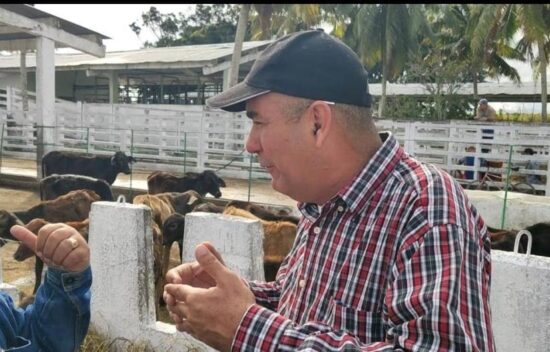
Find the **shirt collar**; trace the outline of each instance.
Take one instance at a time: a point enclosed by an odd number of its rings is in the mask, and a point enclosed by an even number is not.
[[[352,212],[363,206],[366,201],[372,196],[378,187],[386,181],[403,155],[404,151],[390,131],[378,133],[383,142],[382,146],[378,150],[359,173],[330,200],[327,204],[334,202],[347,207]],[[299,208],[304,216],[316,218],[320,215],[317,205],[312,203],[300,203]]]

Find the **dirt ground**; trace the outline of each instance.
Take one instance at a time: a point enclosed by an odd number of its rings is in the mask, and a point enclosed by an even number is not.
[[[13,259],[13,255],[19,243],[11,242],[0,248],[0,256],[3,273],[3,278],[0,282],[8,283],[17,287],[21,293],[22,297],[32,294],[32,290],[34,286],[34,257],[30,258],[23,262],[18,262]],[[39,203],[40,199],[39,194],[35,191],[0,187],[0,209],[11,211],[25,210]],[[274,191],[271,187],[270,181],[254,181],[250,186],[250,201],[252,201],[286,207],[296,213],[295,202],[291,199]],[[2,173],[30,176],[36,176],[35,163],[31,161],[7,159],[3,158],[1,166],[0,178]],[[222,189],[223,199],[231,199],[248,200],[249,192],[249,185],[247,180],[224,178],[228,187]],[[120,174],[114,185],[116,186],[146,189],[146,178],[150,171],[144,171],[134,170],[132,177]],[[179,253],[176,245],[172,246],[170,266],[173,267],[179,264]],[[170,323],[171,322],[165,309],[161,308],[159,320]]]

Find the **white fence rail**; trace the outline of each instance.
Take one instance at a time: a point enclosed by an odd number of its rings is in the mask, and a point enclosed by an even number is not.
[[[250,124],[245,114],[210,110],[202,106],[177,105],[93,104],[56,100],[56,126],[36,126],[34,95],[29,93],[29,111],[24,113],[19,90],[8,88],[5,94],[0,93],[0,124],[0,156],[36,159],[36,128],[55,128],[55,148],[97,154],[109,154],[115,150],[123,150],[138,158],[139,162],[136,166],[142,169],[179,172],[209,169],[218,170],[222,176],[242,178],[269,178],[268,174],[260,168],[254,157],[243,150]],[[550,125],[540,124],[493,123],[489,125],[463,121],[432,122],[377,120],[378,129],[392,131],[408,153],[423,161],[432,163],[452,174],[464,184],[474,183],[485,173],[498,176],[491,182],[498,187],[503,187],[508,180],[512,184],[528,179],[531,187],[541,194],[550,194],[548,159],[550,150]],[[529,161],[536,162],[537,169],[527,168]],[[528,147],[534,151],[533,155],[521,154]],[[511,172],[508,178],[509,166],[518,169]]]

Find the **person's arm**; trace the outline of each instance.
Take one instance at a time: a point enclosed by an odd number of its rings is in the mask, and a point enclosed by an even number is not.
[[[35,302],[24,310],[16,308],[12,305],[10,315],[16,324],[13,328],[12,336],[16,336],[21,343],[30,343],[35,350],[52,351],[73,351],[78,350],[86,335],[90,320],[90,290],[92,279],[91,269],[88,268],[79,273],[65,272],[57,269],[49,268],[47,272],[44,284],[40,286],[36,294]]]
[[[92,278],[89,262],[90,257],[89,248],[84,238],[73,228],[65,224],[47,224],[40,229],[37,236],[24,227],[16,225],[11,228],[12,235],[34,251],[49,267],[44,284],[40,286],[36,294],[35,302],[24,310],[19,308],[15,308],[11,300],[2,300],[0,310],[0,328],[6,341],[2,341],[7,348],[29,346],[30,350],[43,351],[73,351],[78,349],[86,334],[90,319],[90,290]]]
[[[482,117],[481,112],[478,106],[476,109],[476,115],[474,116],[474,120],[480,120]]]
[[[309,322],[299,326],[281,315],[255,304],[247,310],[236,332],[232,347],[232,351],[249,350],[283,350],[340,351],[345,349],[367,351],[398,351],[473,350],[493,351],[493,339],[490,326],[489,306],[487,302],[490,270],[488,254],[481,248],[484,244],[455,225],[444,225],[430,229],[417,241],[404,249],[392,272],[392,279],[385,298],[388,328],[385,341],[363,344],[342,329],[319,322]],[[363,323],[367,329],[373,321],[356,322]],[[346,322],[347,316],[334,317]]]
[[[496,121],[496,113],[495,109],[489,106],[488,109],[488,121]]]

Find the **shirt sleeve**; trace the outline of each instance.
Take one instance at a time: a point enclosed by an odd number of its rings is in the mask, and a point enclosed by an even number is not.
[[[490,272],[490,259],[485,235],[482,240],[454,225],[442,225],[430,229],[416,241],[404,248],[392,272],[392,279],[386,294],[384,312],[386,335],[385,341],[363,344],[354,336],[321,322],[309,322],[303,325],[297,325],[279,314],[259,305],[252,305],[245,314],[237,330],[232,347],[233,351],[256,350],[266,351],[285,350],[330,351],[352,350],[369,351],[444,351],[453,350],[492,351],[494,346],[490,323],[488,295]]]
[[[91,267],[77,273],[67,272],[53,268],[48,268],[44,284],[40,286],[37,292],[34,304],[28,306],[25,310],[13,307],[14,321],[18,322],[16,334],[25,339],[29,340],[31,345],[36,346],[36,350],[51,351],[74,351],[78,350],[87,333],[90,320],[90,301],[91,297],[90,290],[92,279]]]

